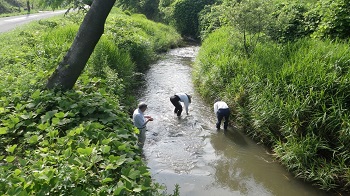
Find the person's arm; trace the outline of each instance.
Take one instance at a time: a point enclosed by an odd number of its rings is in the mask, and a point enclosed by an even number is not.
[[[218,106],[217,101],[214,105],[214,113],[216,114],[218,110]]]
[[[145,116],[144,117],[148,120],[145,121],[144,126],[150,121],[153,121],[153,118],[151,116],[147,115]]]
[[[150,120],[151,122],[153,119],[151,121],[151,118],[147,118],[146,122],[145,120],[143,126],[144,128]]]
[[[186,112],[187,116],[188,114],[189,101],[187,97],[187,95],[186,98],[183,100]]]

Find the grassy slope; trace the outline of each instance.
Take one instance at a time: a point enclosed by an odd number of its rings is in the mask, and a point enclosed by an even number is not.
[[[42,90],[48,77],[56,67],[72,43],[82,18],[76,15],[70,15],[65,18],[58,17],[34,22],[22,28],[0,35],[0,73],[2,77],[0,84],[0,193],[10,195],[19,194],[32,195],[41,194],[88,195],[115,194],[138,195],[153,195],[159,193],[159,186],[153,183],[146,167],[142,161],[135,134],[139,131],[133,126],[126,108],[134,108],[134,100],[130,94],[133,85],[127,83],[134,80],[138,70],[147,65],[139,64],[135,57],[148,58],[155,60],[158,49],[165,50],[178,44],[181,38],[172,28],[143,19],[138,16],[126,15],[117,10],[113,10],[106,25],[106,30],[89,61],[86,69],[72,90],[63,94]],[[116,31],[123,20],[128,22],[128,27],[123,26],[123,32]],[[153,27],[144,30],[144,25]],[[147,48],[147,53],[138,50]],[[161,40],[154,40],[158,36]],[[139,37],[134,33],[139,32]]]
[[[204,42],[199,53],[194,70],[194,79],[196,87],[207,100],[214,100],[216,95],[220,95],[232,107],[234,123],[241,126],[248,134],[258,141],[271,147],[276,153],[276,157],[297,176],[311,182],[325,190],[342,190],[349,191],[350,179],[350,150],[350,126],[349,122],[350,108],[348,97],[350,93],[350,74],[349,70],[350,54],[349,44],[344,42],[304,39],[297,42],[284,45],[280,45],[268,42],[259,44],[248,59],[241,51],[240,40],[233,35],[234,30],[227,28],[222,28],[209,36]]]

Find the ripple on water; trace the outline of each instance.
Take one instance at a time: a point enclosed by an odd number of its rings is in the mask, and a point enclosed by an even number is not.
[[[164,59],[151,66],[145,78],[147,82],[139,99],[147,102],[149,106],[146,113],[156,119],[147,125],[149,129],[144,149],[145,157],[148,165],[155,180],[168,186],[169,193],[172,193],[175,184],[179,184],[181,195],[201,196],[212,195],[228,196],[237,195],[277,195],[292,196],[296,195],[319,196],[324,194],[292,178],[284,168],[273,160],[271,156],[267,154],[263,147],[258,145],[236,130],[230,130],[226,133],[215,131],[215,118],[212,107],[200,99],[195,93],[191,78],[191,64],[200,47],[188,47],[171,50]],[[177,92],[185,92],[194,95],[189,110],[190,115],[184,115],[178,119],[173,112],[173,107],[169,100],[170,96]]]

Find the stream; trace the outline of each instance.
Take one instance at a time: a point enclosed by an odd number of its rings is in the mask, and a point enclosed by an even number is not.
[[[146,102],[149,106],[144,114],[153,116],[154,121],[147,123],[146,141],[143,149],[147,165],[154,180],[167,187],[167,193],[172,194],[177,183],[180,187],[180,195],[201,196],[211,195],[228,196],[236,195],[269,196],[275,195],[292,196],[322,196],[327,194],[309,184],[295,178],[269,154],[267,149],[257,144],[237,129],[231,126],[226,133],[216,130],[215,125],[216,120],[212,104],[205,103],[195,91],[191,78],[192,64],[199,49],[199,46],[188,46],[170,50],[145,73],[145,84],[138,100]],[[192,102],[189,107],[189,116],[184,111],[179,119],[173,111],[174,107],[168,99],[177,92],[182,92],[192,95]]]

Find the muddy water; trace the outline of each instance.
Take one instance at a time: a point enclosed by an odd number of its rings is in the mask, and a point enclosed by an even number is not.
[[[327,194],[307,184],[292,177],[284,168],[274,161],[273,157],[261,146],[255,143],[234,127],[230,127],[227,133],[215,130],[215,116],[211,105],[204,103],[195,91],[191,79],[191,66],[199,49],[196,45],[182,48],[174,49],[167,53],[163,59],[152,65],[150,69],[146,74],[146,83],[139,99],[148,103],[146,114],[150,115],[154,118],[153,122],[148,123],[148,130],[144,147],[145,158],[153,178],[158,182],[167,186],[168,193],[173,193],[175,183],[179,185],[181,195],[200,196],[218,195],[222,196],[231,195],[252,195],[262,196],[266,195],[301,196],[321,196]],[[184,92],[192,95],[192,103],[189,108],[189,116],[184,111],[179,119],[173,112],[173,106],[168,98],[176,92]]]

